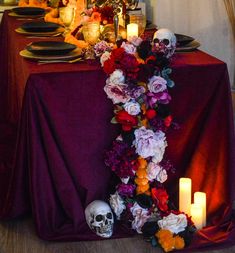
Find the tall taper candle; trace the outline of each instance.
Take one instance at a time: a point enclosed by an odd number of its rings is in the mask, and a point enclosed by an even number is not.
[[[206,226],[206,193],[202,192],[195,192],[194,195],[194,203],[200,205],[201,205],[203,212],[203,227]]]
[[[191,199],[191,192],[192,180],[189,178],[180,178],[179,185],[179,210],[189,215],[190,215]]]

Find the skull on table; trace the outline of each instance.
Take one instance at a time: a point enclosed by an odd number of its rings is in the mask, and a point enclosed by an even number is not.
[[[111,237],[113,232],[113,227],[114,221],[113,214],[110,207],[106,202],[99,200],[95,200],[88,205],[85,210],[85,215],[86,221],[91,230],[95,232],[97,235],[102,237],[107,238]]]
[[[174,54],[176,47],[177,40],[175,34],[171,31],[169,29],[163,28],[158,30],[154,33],[153,40],[153,45],[155,50],[161,52],[163,52],[167,58],[169,58]]]

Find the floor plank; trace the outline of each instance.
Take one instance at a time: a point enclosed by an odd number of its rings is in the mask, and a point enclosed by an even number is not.
[[[154,248],[148,243],[144,241],[141,236],[136,236],[132,238],[118,239],[112,240],[85,242],[50,242],[39,239],[35,232],[33,223],[31,219],[24,219],[24,220],[5,222],[0,222],[0,253],[124,253],[162,253],[163,251],[158,248]],[[220,250],[202,251],[208,253],[235,253],[235,246],[226,249]],[[195,253],[201,252],[200,250]]]

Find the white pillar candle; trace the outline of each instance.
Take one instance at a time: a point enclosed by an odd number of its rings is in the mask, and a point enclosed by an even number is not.
[[[192,221],[193,221],[195,225],[198,230],[202,228],[203,226],[203,210],[201,205],[197,204],[191,204],[191,210],[190,212],[192,217]]]
[[[138,24],[132,23],[131,23],[127,25],[127,39],[128,41],[131,37],[135,36],[138,36]]]
[[[189,215],[190,215],[191,197],[191,190],[192,180],[189,178],[180,178],[179,185],[179,210]]]
[[[206,226],[206,193],[202,192],[195,192],[194,195],[194,203],[200,205],[202,207],[203,213],[203,227]]]

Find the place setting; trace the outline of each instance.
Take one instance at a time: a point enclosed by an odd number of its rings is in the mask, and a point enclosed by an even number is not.
[[[30,60],[36,61],[40,64],[53,63],[58,63],[62,62],[66,63],[74,63],[82,60],[82,50],[76,46],[72,44],[66,42],[60,41],[39,41],[35,42],[32,42],[28,44],[25,48],[26,49],[21,50],[19,54],[23,57]]]
[[[43,8],[37,7],[14,7],[16,8],[12,8],[10,12],[7,14],[10,16],[20,18],[43,18],[46,12],[47,11]]]
[[[177,33],[175,34],[177,41],[176,48],[176,52],[189,52],[194,50],[200,47],[200,43],[192,37],[187,35],[181,34],[177,34]]]
[[[55,37],[60,35],[63,34],[65,28],[60,25],[52,22],[36,21],[31,21],[33,22],[28,22],[24,23],[19,27],[15,29],[16,32],[20,34],[32,37]]]

